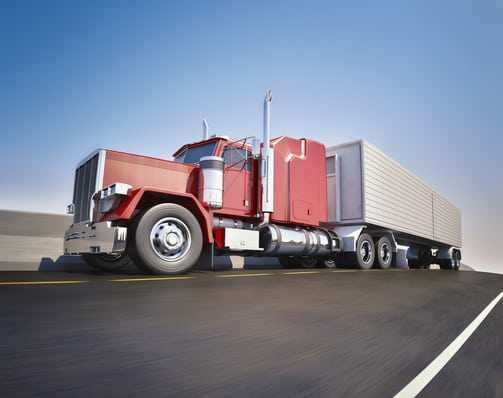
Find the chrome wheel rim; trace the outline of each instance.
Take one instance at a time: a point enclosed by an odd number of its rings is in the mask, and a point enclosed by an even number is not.
[[[164,261],[171,262],[176,261],[181,258],[190,250],[191,244],[191,236],[190,231],[186,224],[177,218],[167,217],[160,220],[152,227],[150,237],[150,244],[155,254]]]
[[[363,241],[360,247],[360,257],[363,262],[363,263],[368,264],[372,259],[372,254],[373,256],[372,250],[372,246],[370,242],[366,240],[364,241]]]
[[[380,248],[380,257],[383,264],[388,264],[388,263],[390,260],[390,247],[386,244],[382,244]]]

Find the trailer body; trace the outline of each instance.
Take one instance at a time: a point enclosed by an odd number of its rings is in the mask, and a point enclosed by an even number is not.
[[[411,172],[369,143],[363,140],[327,147],[327,162],[328,224],[343,236],[345,251],[354,251],[358,234],[363,230],[373,235],[388,231],[394,254],[398,252],[398,246],[415,247],[416,258],[421,249],[434,249],[443,257],[445,251],[462,248],[461,211]],[[414,250],[409,250],[409,260],[413,257]],[[350,231],[358,231],[357,235]]]
[[[416,176],[378,149],[365,141],[357,141],[327,148],[328,222],[336,226],[365,224],[373,228],[384,228],[393,231],[397,236],[427,244],[447,245],[461,247],[462,238],[460,210]]]

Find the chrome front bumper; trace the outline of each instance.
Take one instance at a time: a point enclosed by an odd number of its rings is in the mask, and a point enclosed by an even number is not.
[[[127,231],[127,227],[122,227],[112,226],[111,222],[100,222],[96,223],[86,222],[82,222],[71,226],[65,233],[64,240],[64,255],[75,255],[85,253],[123,253],[126,247]]]

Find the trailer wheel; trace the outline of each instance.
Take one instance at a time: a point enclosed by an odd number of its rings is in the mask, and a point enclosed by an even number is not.
[[[459,270],[459,269],[461,265],[461,252],[457,250],[454,250],[453,253],[453,255],[455,259],[454,270]]]
[[[431,252],[431,248],[427,247],[423,247],[419,252],[419,256],[420,268],[423,269],[429,269],[431,265],[434,261],[434,258]]]
[[[116,271],[126,266],[130,260],[128,255],[124,253],[100,253],[98,254],[86,253],[81,256],[87,264],[99,270],[110,272]]]
[[[375,246],[373,241],[370,235],[366,233],[360,235],[357,241],[356,250],[356,260],[359,268],[364,269],[370,269],[374,263],[375,255]]]
[[[452,257],[451,259],[447,259],[441,260],[438,261],[440,268],[446,270],[459,270],[461,257],[461,253],[457,250],[453,250]]]
[[[376,266],[380,267],[382,269],[387,269],[391,266],[393,255],[391,243],[388,237],[383,236],[377,241],[376,246],[376,258],[374,262]]]
[[[177,274],[186,272],[197,262],[202,250],[203,240],[201,228],[195,216],[187,209],[179,205],[170,203],[157,205],[138,217],[133,224],[133,231],[134,241],[131,246],[131,256],[136,263],[141,264],[147,271],[157,274]]]

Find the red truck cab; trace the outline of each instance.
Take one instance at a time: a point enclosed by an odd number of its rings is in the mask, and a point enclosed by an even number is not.
[[[340,242],[334,233],[321,227],[327,220],[327,203],[325,145],[310,139],[297,139],[283,136],[273,139],[265,135],[260,147],[255,139],[235,140],[220,136],[209,137],[199,142],[184,145],[174,153],[174,160],[166,160],[109,150],[98,150],[77,166],[73,203],[74,223],[65,234],[65,254],[82,254],[90,264],[100,268],[115,269],[124,265],[130,256],[137,265],[155,273],[178,273],[187,271],[196,263],[204,247],[209,245],[221,252],[273,256],[284,258],[295,256],[314,259],[330,257],[340,249]]]

